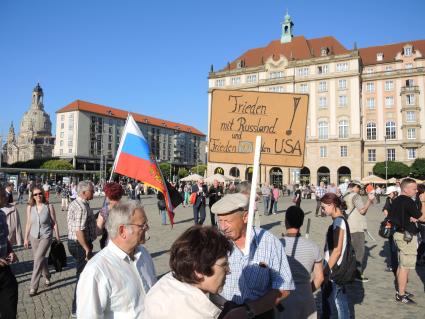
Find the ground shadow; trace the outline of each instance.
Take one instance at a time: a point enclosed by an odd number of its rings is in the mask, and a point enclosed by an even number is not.
[[[262,229],[269,230],[275,226],[277,226],[281,224],[281,222],[279,221],[275,221],[277,222],[268,223],[270,224],[265,224],[261,226]]]
[[[189,219],[181,220],[174,222],[174,224],[178,224],[185,223],[191,221],[193,221],[193,218],[187,218]]]
[[[151,257],[154,258],[170,252],[170,250],[162,250],[164,251],[160,251],[152,253],[151,252]]]
[[[377,259],[371,255],[371,251],[377,247],[377,244],[371,246],[370,247],[366,246],[365,247],[365,254],[363,260],[363,269],[366,269],[369,258],[373,259]]]
[[[416,269],[417,274],[422,282],[422,283],[424,287],[424,293],[425,291],[425,266],[418,266],[417,264]]]

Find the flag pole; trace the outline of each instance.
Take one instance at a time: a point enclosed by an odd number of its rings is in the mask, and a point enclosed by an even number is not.
[[[125,136],[121,134],[119,146],[115,157],[114,162],[112,167],[110,176],[109,180],[109,184],[112,180],[112,179],[115,169],[117,162],[118,157],[119,159],[119,154],[121,153],[122,145],[125,138]],[[126,121],[124,128],[122,132],[126,133],[126,129],[128,124],[130,113],[128,113]]]
[[[164,195],[164,199],[166,203],[167,213],[170,220],[171,229],[172,227],[173,229],[174,221],[173,210],[174,208],[171,202],[171,198],[168,191],[167,184],[165,180],[161,170],[157,162],[156,158],[153,158],[153,160],[158,171],[160,175],[164,185],[164,191],[168,194],[162,194]],[[167,203],[167,198],[170,199],[169,203]]]
[[[252,234],[253,221],[254,215],[255,203],[256,197],[257,181],[259,173],[260,160],[261,150],[261,136],[257,136],[256,138],[254,158],[253,173],[251,187],[249,200],[248,219],[247,228],[246,233],[245,246],[243,250],[245,255],[249,256],[250,252],[250,246]]]

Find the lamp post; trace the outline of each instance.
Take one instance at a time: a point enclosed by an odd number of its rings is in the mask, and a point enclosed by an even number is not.
[[[387,135],[384,136],[385,153],[385,173],[386,187],[388,183],[388,161],[387,144]]]

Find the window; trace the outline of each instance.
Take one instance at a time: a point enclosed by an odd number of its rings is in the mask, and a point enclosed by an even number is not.
[[[64,123],[61,123],[61,129],[64,129]]]
[[[320,65],[322,66],[318,66],[317,69],[317,74],[327,74],[329,72],[329,68],[328,65]]]
[[[340,146],[340,157],[347,157],[348,155],[348,147],[346,146]]]
[[[63,138],[64,136],[64,132],[60,132],[60,137]]]
[[[336,67],[336,71],[339,72],[343,72],[348,71],[348,63],[346,62],[344,63],[337,63]]]
[[[68,116],[69,120],[73,120],[74,116],[73,112],[72,114],[71,112]]]
[[[416,159],[416,148],[407,148],[407,156],[409,160]]]
[[[61,121],[64,121],[65,115],[63,113],[61,116]]]
[[[338,105],[341,107],[345,107],[347,104],[347,96],[343,95],[342,95],[338,97]]]
[[[376,160],[376,149],[368,149],[368,161],[371,162],[375,162]]]
[[[416,129],[414,128],[408,128],[407,131],[407,139],[416,139]]]
[[[392,81],[385,81],[385,91],[389,91],[393,90],[394,86],[394,82]]]
[[[319,97],[319,108],[326,108],[327,106],[327,98],[322,96],[323,97]]]
[[[68,153],[72,153],[72,149],[68,149]]]
[[[319,139],[328,139],[328,125],[327,121],[319,121],[318,129],[319,131]]]
[[[415,95],[413,94],[407,94],[406,97],[406,104],[409,105],[414,105],[415,103]]]
[[[409,122],[415,122],[416,120],[416,113],[413,111],[407,111],[406,114],[406,121]]]
[[[377,53],[376,57],[376,61],[383,61],[384,54],[382,53]]]
[[[376,124],[373,122],[369,122],[368,124],[367,122],[366,132],[367,140],[376,140],[376,134],[377,130],[376,129]]]
[[[367,105],[369,109],[375,109],[375,99],[373,98],[367,98]]]
[[[303,67],[305,68],[299,68],[297,72],[298,72],[298,76],[303,77],[308,76],[309,74],[309,68],[307,67]]]
[[[60,140],[60,145],[62,148],[63,144],[63,140]]]
[[[395,122],[391,121],[390,121],[386,123],[385,131],[387,139],[396,139],[396,127]]]
[[[392,71],[393,70],[392,66],[387,66],[385,67],[385,71],[389,72],[387,71]]]
[[[413,79],[407,79],[406,82],[406,87],[410,87],[414,86],[414,82]]]
[[[405,65],[405,69],[412,69],[413,68],[413,64],[412,63],[408,63],[406,64]]]
[[[340,122],[339,120],[338,126],[339,138],[348,138],[348,121],[346,120],[341,120]]]
[[[223,87],[225,84],[225,79],[217,79],[215,82],[216,87]]]
[[[347,87],[347,81],[344,79],[342,79],[338,81],[338,88],[341,90],[345,90]]]
[[[394,104],[394,97],[392,96],[389,96],[385,97],[385,103],[386,107],[392,107]]]
[[[327,157],[327,147],[325,146],[320,146],[320,157],[322,158]]]
[[[73,146],[73,141],[72,140],[68,140],[68,146]]]
[[[273,71],[275,72],[270,72],[270,79],[279,78],[285,77],[284,76],[284,72],[282,71]]]
[[[322,49],[321,47],[321,54],[322,58],[323,56],[327,56],[329,52],[329,49],[327,47],[323,47]]]
[[[284,92],[284,90],[282,86],[275,86],[273,87],[269,87],[268,90],[270,92]]]
[[[63,149],[60,149],[59,152],[60,155],[63,155]]]
[[[366,83],[366,91],[370,93],[370,92],[374,92],[375,91],[374,82],[370,82]]]
[[[395,161],[395,150],[394,148],[390,148],[388,149],[387,150],[387,160],[390,161]]]
[[[407,56],[411,56],[412,54],[412,47],[405,47],[404,50],[404,55]]]
[[[299,88],[299,92],[302,93],[307,93],[308,91],[308,84],[300,84]]]
[[[239,77],[232,77],[231,80],[231,85],[239,85],[241,82],[241,78]]]
[[[253,75],[248,75],[246,78],[246,82],[249,83],[253,83],[257,82],[257,75],[255,74]]]
[[[323,92],[327,91],[327,82],[325,81],[320,81],[319,84],[319,92]]]
[[[369,74],[374,72],[374,69],[372,68],[367,68],[365,71],[365,73]]]

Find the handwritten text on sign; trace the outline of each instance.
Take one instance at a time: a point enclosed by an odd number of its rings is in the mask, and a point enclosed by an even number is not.
[[[297,167],[303,167],[307,117],[308,111],[308,95],[242,91],[214,90],[212,94],[210,127],[208,156],[210,162],[232,163],[239,164],[252,164],[255,140],[256,135],[262,135],[261,156],[261,164]]]

